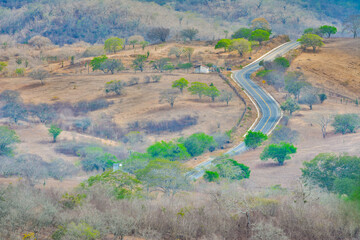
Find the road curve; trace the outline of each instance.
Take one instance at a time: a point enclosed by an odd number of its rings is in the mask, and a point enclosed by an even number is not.
[[[260,68],[259,63],[261,60],[268,61],[272,60],[277,57],[283,55],[289,51],[299,46],[299,43],[293,41],[284,44],[272,50],[266,54],[240,70],[233,72],[233,79],[243,88],[246,93],[256,105],[259,115],[261,111],[260,117],[255,126],[253,126],[248,130],[259,131],[269,135],[281,119],[282,113],[279,105],[273,97],[251,80],[250,76]],[[205,169],[211,165],[213,158],[210,158],[209,160],[200,164],[193,169],[193,171],[189,172],[189,177],[192,179],[197,179],[203,176]],[[226,154],[231,156],[238,155],[248,150],[247,149],[243,141],[240,144],[226,152]]]

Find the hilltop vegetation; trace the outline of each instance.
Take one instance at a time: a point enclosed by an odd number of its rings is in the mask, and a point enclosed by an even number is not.
[[[51,0],[36,1],[29,0],[25,1],[4,1],[0,3],[0,32],[4,34],[13,35],[17,41],[25,42],[35,35],[42,35],[51,39],[54,43],[62,45],[76,42],[80,40],[91,43],[102,42],[109,37],[114,36],[126,38],[132,35],[142,35],[155,27],[166,27],[170,29],[170,37],[175,39],[180,37],[180,31],[186,28],[194,28],[199,32],[198,39],[218,39],[227,35],[242,26],[247,26],[252,19],[260,16],[268,19],[273,28],[273,34],[288,34],[292,36],[297,36],[306,28],[326,23],[339,24],[346,15],[359,10],[359,4],[355,1],[332,1],[334,4],[327,5],[313,1],[288,1],[280,0],[264,1],[260,0],[255,2],[246,0],[226,1],[147,1],[124,0],[120,1],[101,0],[86,1],[82,0],[68,1]]]

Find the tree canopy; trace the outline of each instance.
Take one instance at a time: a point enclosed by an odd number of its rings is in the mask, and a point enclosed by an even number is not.
[[[298,40],[301,44],[304,49],[305,49],[308,47],[312,47],[314,52],[317,50],[315,49],[324,45],[323,40],[321,37],[315,34],[308,33],[310,34],[305,34]]]
[[[110,38],[105,41],[104,48],[107,52],[111,52],[116,53],[116,52],[121,50],[122,49],[125,42],[125,40],[117,37],[113,37],[111,38]]]
[[[297,149],[298,148],[294,147],[291,143],[282,142],[278,144],[271,144],[265,147],[265,148],[261,154],[259,159],[264,160],[273,159],[279,163],[279,165],[283,165],[284,161],[287,160],[291,159],[290,154],[292,154],[296,153]]]
[[[245,146],[251,149],[254,149],[260,146],[262,143],[263,142],[268,139],[268,136],[260,131],[256,132],[250,131],[249,130],[244,140]]]

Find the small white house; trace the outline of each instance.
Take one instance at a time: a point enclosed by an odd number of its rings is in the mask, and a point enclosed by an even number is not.
[[[197,65],[199,66],[195,66],[195,73],[204,74],[206,74],[210,72],[209,68],[207,66]]]

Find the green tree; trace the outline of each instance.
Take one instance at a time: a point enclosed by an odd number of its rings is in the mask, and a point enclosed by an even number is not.
[[[13,144],[21,142],[15,131],[8,128],[9,127],[4,126],[0,126],[0,156],[3,155],[11,155],[13,150]]]
[[[337,32],[337,28],[333,26],[325,25],[324,25],[319,28],[322,33],[327,35],[328,38],[330,38],[331,34],[336,34]]]
[[[219,40],[215,46],[215,49],[219,49],[224,48],[225,53],[229,47],[231,43],[231,40],[229,39],[222,39],[220,40]]]
[[[282,142],[278,144],[271,144],[265,147],[265,148],[261,154],[260,157],[261,160],[267,160],[270,158],[275,160],[280,164],[278,165],[283,165],[284,161],[287,160],[291,159],[290,154],[292,154],[296,153],[297,149],[297,148],[292,145],[292,144],[284,142]]]
[[[230,45],[229,48],[232,52],[234,50],[238,51],[239,55],[242,56],[243,56],[244,53],[251,51],[251,44],[248,40],[241,38],[243,39],[234,39],[232,40]]]
[[[284,57],[277,57],[276,59],[275,57],[274,63],[278,65],[280,67],[285,68],[283,69],[290,67],[290,63],[289,60]]]
[[[118,95],[121,95],[123,87],[124,87],[123,82],[122,84],[121,80],[111,80],[113,81],[106,82],[105,85],[105,91],[107,94],[113,92]]]
[[[111,52],[116,53],[116,52],[121,50],[122,49],[125,42],[125,40],[117,37],[113,37],[111,38],[110,38],[105,41],[104,48],[107,52]]]
[[[300,110],[300,107],[293,98],[288,98],[285,102],[281,104],[281,109],[284,111],[288,111],[290,115],[291,116],[293,112],[298,111],[296,110]]]
[[[53,137],[53,142],[55,143],[58,136],[61,134],[62,130],[62,129],[53,124],[52,124],[48,130],[49,134]]]
[[[198,95],[200,99],[201,99],[203,95],[205,95],[207,90],[209,87],[206,83],[196,82],[192,82],[190,88],[189,86],[188,91],[193,95]]]
[[[177,88],[179,89],[181,93],[183,93],[183,89],[187,87],[188,87],[189,82],[184,78],[181,78],[178,80],[173,81],[172,86],[172,88]]]
[[[133,65],[132,65],[135,71],[140,70],[142,72],[143,72],[146,60],[147,60],[147,56],[145,55],[137,55],[135,59],[133,61]]]
[[[153,69],[158,70],[161,72],[163,72],[165,70],[165,66],[167,66],[169,62],[169,59],[167,58],[161,58],[161,59],[154,61],[151,62],[153,67]]]
[[[149,42],[145,41],[141,41],[139,44],[141,45],[143,51],[145,48],[145,47],[149,45]]]
[[[204,153],[206,149],[207,150],[215,149],[216,143],[213,137],[205,134],[206,133],[195,133],[190,136],[183,141],[183,145],[184,145],[188,153],[193,157],[198,156]]]
[[[255,41],[259,41],[260,45],[261,45],[263,41],[268,41],[270,36],[270,33],[267,31],[260,29],[256,29],[258,30],[254,30],[251,34],[250,40]]]
[[[231,37],[234,39],[245,38],[245,39],[249,39],[251,35],[252,31],[251,29],[247,28],[241,28],[235,32]]]
[[[309,180],[317,185],[330,191],[341,191],[340,187],[336,188],[336,181],[339,186],[340,184],[339,180],[347,180],[360,181],[360,158],[357,156],[340,155],[336,155],[331,153],[323,153],[319,154],[313,159],[307,162],[303,162],[302,174],[303,178]],[[349,192],[346,193],[349,194]]]
[[[133,198],[134,197],[139,196],[142,189],[140,184],[142,183],[133,176],[120,170],[116,171],[108,170],[99,175],[91,176],[87,181],[82,184],[82,187],[89,188],[99,184],[105,186],[110,186],[111,192],[115,197],[117,199]]]
[[[228,103],[227,104],[228,107],[230,101],[232,100],[233,94],[232,92],[224,90],[222,90],[220,96],[220,101]]]
[[[321,37],[315,34],[305,34],[299,39],[298,40],[301,44],[304,50],[305,49],[308,47],[312,47],[313,48],[313,52],[316,52],[316,48],[324,45],[323,40]]]
[[[105,55],[101,55],[103,56],[95,57],[91,60],[90,65],[91,66],[93,71],[99,70],[101,69],[101,65],[109,58]]]
[[[254,149],[255,149],[261,145],[262,143],[268,139],[268,136],[260,131],[256,132],[250,131],[249,130],[244,140],[244,142],[247,148]]]
[[[217,182],[219,178],[219,173],[212,171],[205,171],[205,173],[203,177],[207,182]]]
[[[149,147],[147,149],[147,153],[153,158],[161,158],[171,160],[171,161],[182,160],[188,159],[190,156],[187,150],[183,144],[179,143],[175,143],[171,141],[170,142],[160,141],[162,142],[157,142]]]
[[[174,194],[180,190],[186,189],[189,185],[189,182],[185,174],[187,170],[181,163],[167,160],[163,159],[158,159],[154,160],[151,160],[147,166],[143,169],[136,171],[136,177],[140,180],[147,185],[147,188],[155,188],[155,190],[159,190],[163,191],[167,195]]]
[[[337,114],[334,119],[334,121],[332,125],[335,129],[335,132],[338,133],[346,134],[347,133],[355,133],[358,128],[359,130],[360,126],[360,119],[359,115],[355,114]]]
[[[210,97],[213,103],[216,100],[214,99],[220,95],[220,91],[213,85],[210,85],[207,89],[206,87],[205,96],[206,96]]]
[[[190,69],[194,66],[193,65],[192,63],[181,63],[183,64],[179,63],[177,66],[177,68],[181,69],[185,69],[188,73],[189,69]]]
[[[322,103],[327,99],[327,95],[324,93],[320,93],[322,94],[318,94],[318,95],[320,102],[321,103]]]
[[[189,39],[191,41],[194,39],[199,32],[197,29],[193,28],[189,28],[182,30],[180,33],[181,36],[185,39]]]

